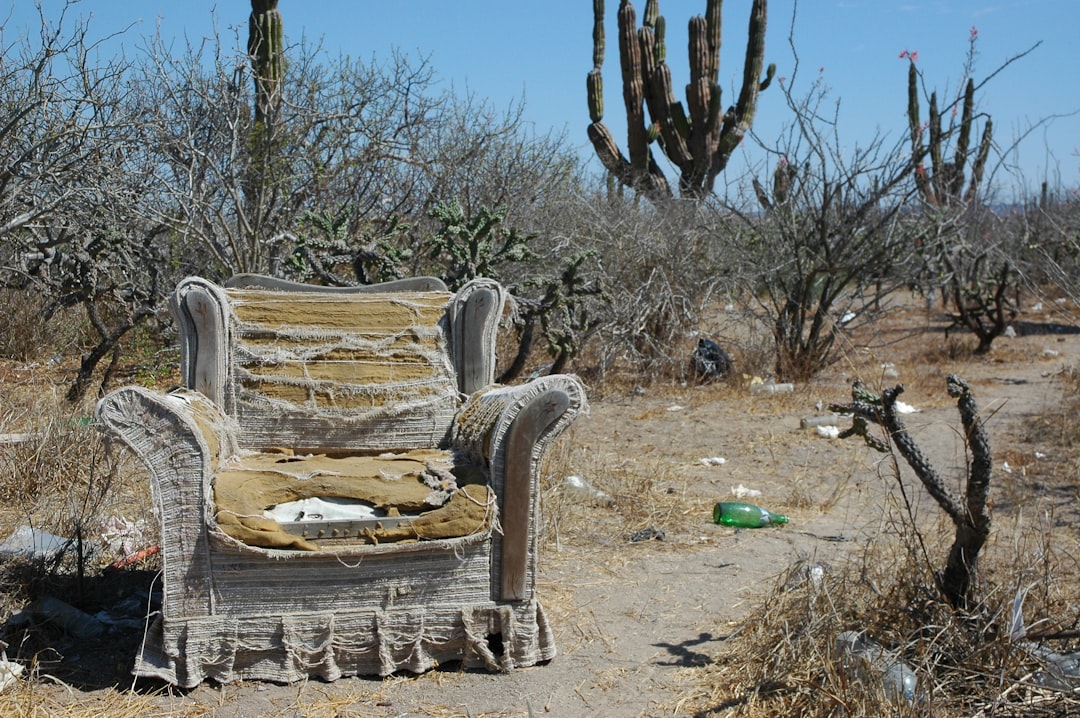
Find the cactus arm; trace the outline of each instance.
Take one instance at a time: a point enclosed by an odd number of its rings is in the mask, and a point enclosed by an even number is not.
[[[747,48],[744,61],[742,85],[735,109],[726,113],[718,142],[712,154],[706,187],[710,192],[716,176],[724,170],[732,154],[751,127],[756,110],[758,97],[762,87],[767,87],[775,73],[775,65],[769,65],[765,81],[759,79],[763,73],[767,11],[767,0],[755,0],[752,6],[749,23]]]
[[[979,149],[972,167],[970,182],[965,199],[966,201],[971,202],[975,200],[978,189],[981,184],[985,168],[992,142],[992,122],[988,117],[981,139]]]
[[[932,92],[929,107],[929,150],[931,159],[932,173],[930,178],[932,187],[931,192],[936,204],[940,203],[945,197],[945,186],[943,181],[946,175],[942,145],[943,137],[940,112],[938,106],[936,92]]]
[[[948,190],[950,197],[959,197],[963,190],[964,171],[969,149],[974,106],[974,81],[969,77],[965,90],[961,120],[954,155],[952,180]]]

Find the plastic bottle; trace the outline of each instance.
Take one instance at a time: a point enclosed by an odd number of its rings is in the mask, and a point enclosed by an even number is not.
[[[715,523],[738,528],[758,528],[773,524],[780,524],[787,523],[789,519],[783,515],[771,512],[757,505],[743,502],[725,501],[715,504],[713,517]]]
[[[886,696],[895,703],[902,701],[912,702],[916,699],[918,687],[916,675],[912,668],[894,653],[887,650],[860,631],[847,631],[840,634],[837,639],[837,652],[843,666],[848,670],[850,675],[869,681],[880,681]]]
[[[750,386],[751,393],[757,394],[761,393],[768,394],[790,393],[795,389],[792,383],[781,383],[777,384],[773,383],[757,383]]]

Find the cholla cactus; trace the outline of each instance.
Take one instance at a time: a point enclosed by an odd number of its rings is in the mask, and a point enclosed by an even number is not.
[[[776,70],[771,64],[764,79],[760,81],[763,65],[767,7],[766,0],[754,0],[751,10],[742,85],[736,103],[722,113],[721,90],[718,82],[721,39],[721,0],[708,0],[705,15],[690,18],[689,29],[690,81],[686,88],[686,108],[674,98],[670,68],[666,65],[665,20],[659,13],[658,0],[647,0],[642,27],[636,27],[636,13],[630,0],[621,0],[618,14],[619,44],[624,105],[627,114],[629,159],[623,155],[603,120],[602,64],[604,55],[604,0],[594,0],[594,66],[587,78],[588,103],[591,123],[587,131],[600,161],[621,182],[654,198],[670,197],[673,193],[649,146],[655,141],[670,161],[680,169],[679,195],[699,199],[711,192],[715,179],[752,125],[759,92],[767,88]]]

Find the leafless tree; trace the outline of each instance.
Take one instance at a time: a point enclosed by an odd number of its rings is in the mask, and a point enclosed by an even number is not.
[[[51,321],[59,308],[81,306],[96,336],[86,348],[68,398],[80,399],[86,391],[100,361],[111,354],[115,365],[120,340],[134,327],[155,313],[161,301],[160,271],[165,266],[161,225],[146,222],[138,211],[143,194],[138,179],[143,162],[136,145],[138,123],[124,79],[130,65],[122,59],[98,60],[101,41],[91,41],[86,21],[71,21],[72,5],[67,4],[54,22],[40,8],[40,34],[0,45],[0,280],[7,287],[33,287],[45,296],[43,321]]]
[[[882,298],[904,282],[913,244],[901,219],[914,190],[906,180],[913,167],[900,142],[892,142],[881,133],[849,150],[840,137],[840,102],[830,103],[828,89],[818,77],[804,97],[792,95],[795,74],[780,85],[793,119],[781,139],[766,146],[774,160],[769,189],[755,177],[751,177],[757,208],[748,201],[731,208],[746,227],[734,247],[747,296],[755,297],[757,317],[772,328],[776,354],[775,374],[783,380],[806,380],[838,358],[837,338],[868,321],[880,307]]]

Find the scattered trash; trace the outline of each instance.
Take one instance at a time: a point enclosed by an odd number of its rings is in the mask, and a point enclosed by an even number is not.
[[[839,324],[844,325],[849,323],[855,319],[857,315],[855,312],[849,310],[843,314],[839,321]]]
[[[54,556],[72,544],[74,540],[61,537],[45,531],[24,525],[15,530],[0,546],[0,556],[16,556],[26,558],[46,559]]]
[[[1080,652],[1060,654],[1033,642],[1021,640],[1028,634],[1023,617],[1023,601],[1034,584],[1025,588],[1018,587],[1010,611],[1009,636],[1017,646],[1042,663],[1047,669],[1035,674],[1035,679],[1039,684],[1058,690],[1071,691],[1080,685]]]
[[[263,511],[264,517],[283,522],[364,520],[385,517],[385,511],[375,508],[371,503],[357,499],[334,497],[311,497],[277,504]]]
[[[840,431],[837,426],[827,425],[820,425],[815,427],[817,435],[830,439],[835,439],[839,437]]]
[[[713,517],[714,523],[737,528],[758,528],[773,524],[781,524],[788,523],[789,519],[783,515],[771,512],[757,505],[743,502],[718,502],[714,507]]]
[[[699,459],[699,463],[706,466],[718,466],[722,465],[726,463],[726,458],[717,456],[718,457],[707,457]]]
[[[820,588],[828,571],[827,565],[823,563],[813,563],[803,560],[799,560],[792,568],[785,583],[786,588],[792,588],[809,583],[812,588],[816,591]]]
[[[900,401],[896,401],[894,406],[897,413],[903,414],[907,414],[918,413],[918,409],[912,406]]]
[[[1006,473],[1006,474],[1010,474],[1012,473],[1012,469],[1008,463],[1007,461],[1004,461],[1001,467],[1002,471]]]
[[[602,504],[609,505],[614,504],[614,499],[608,494],[595,488],[591,484],[581,477],[576,475],[568,475],[564,480],[564,485],[570,492],[582,497],[587,498]]]
[[[684,409],[684,407],[680,405],[672,405],[666,408],[666,410],[670,412],[680,411]]]
[[[110,568],[117,570],[128,567],[160,552],[160,545],[155,544],[146,548],[127,555],[111,563]]]
[[[896,369],[894,364],[890,362],[887,362],[880,365],[882,372],[882,377],[885,378],[894,379],[899,377],[899,373]]]
[[[699,339],[698,344],[691,356],[691,366],[694,373],[699,379],[706,381],[725,377],[732,371],[733,363],[731,357],[714,341],[703,337]]]
[[[1058,351],[1050,349],[1044,349],[1043,356],[1050,358],[1056,357],[1060,354]]]
[[[757,394],[759,393],[770,394],[789,393],[793,392],[794,388],[793,384],[789,383],[769,383],[759,382],[757,383],[751,383],[750,388],[751,393]]]
[[[1036,459],[1043,459],[1047,458],[1047,455],[1041,452],[1037,451],[1033,453]]]
[[[1030,309],[1030,311],[1035,312],[1040,312],[1043,310],[1043,306],[1042,302],[1037,302],[1037,303],[1033,305]]]
[[[886,649],[868,637],[861,631],[845,631],[838,635],[836,642],[837,655],[843,669],[853,678],[869,683],[880,682],[887,697],[895,703],[901,700],[914,701],[917,693],[917,676],[910,666],[904,662],[894,653]]]
[[[131,520],[121,516],[110,516],[101,523],[99,529],[102,543],[105,549],[110,555],[119,559],[127,556],[154,543],[154,536],[155,530],[151,529],[143,519]]]
[[[636,531],[628,537],[630,542],[642,542],[652,540],[663,540],[666,538],[666,534],[662,529],[658,529],[654,527],[650,527]]]
[[[59,627],[75,638],[86,639],[97,639],[103,636],[107,630],[107,625],[95,617],[58,599],[51,596],[46,596],[35,601],[23,611],[32,617],[50,622]]]
[[[1015,328],[1011,325],[1006,327],[1001,336],[1005,338],[1015,338],[1017,335]]]
[[[807,417],[800,420],[800,427],[804,429],[819,426],[835,426],[839,422],[840,416],[835,413],[831,414],[812,417]]]
[[[9,660],[5,650],[0,652],[0,693],[4,692],[8,688],[18,681],[24,670],[24,665]]]
[[[756,498],[762,496],[762,492],[755,489],[750,489],[741,484],[737,487],[732,487],[731,491],[734,496],[739,499],[748,498]]]

